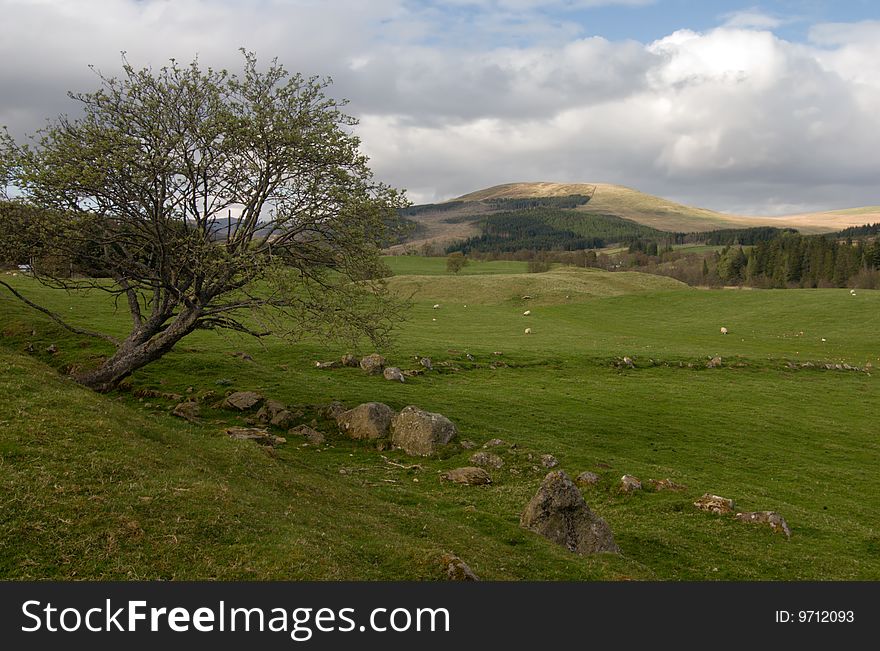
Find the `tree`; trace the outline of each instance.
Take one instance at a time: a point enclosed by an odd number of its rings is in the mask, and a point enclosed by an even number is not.
[[[42,130],[31,145],[20,146],[5,137],[1,157],[22,202],[41,211],[37,226],[43,250],[55,257],[79,257],[81,262],[101,271],[103,278],[68,277],[35,264],[35,275],[47,284],[68,289],[90,288],[106,291],[127,305],[132,320],[129,334],[121,340],[104,333],[88,332],[113,343],[115,352],[99,367],[76,377],[82,383],[97,390],[110,390],[131,373],[170,351],[179,340],[198,329],[227,329],[259,336],[328,336],[351,340],[364,336],[381,345],[395,320],[399,305],[388,294],[376,243],[405,201],[401,193],[375,180],[349,128],[357,122],[342,112],[343,104],[324,95],[331,80],[290,75],[276,60],[260,71],[255,55],[245,52],[242,74],[201,68],[197,60],[183,67],[174,61],[159,70],[134,68],[123,58],[123,74],[118,78],[98,74],[101,86],[97,92],[70,94],[81,105],[81,118],[59,117]],[[75,331],[82,332],[5,284],[13,293]]]
[[[469,262],[468,258],[460,251],[456,251],[448,254],[446,261],[446,266],[447,272],[458,274]]]

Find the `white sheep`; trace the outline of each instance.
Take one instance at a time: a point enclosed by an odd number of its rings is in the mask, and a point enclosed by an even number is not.
[[[440,304],[434,304],[432,309],[438,309],[440,308]]]
[[[531,311],[529,310],[527,310],[523,312],[523,316],[529,316],[531,313]]]
[[[526,328],[524,332],[527,335],[532,333],[532,332],[531,328]]]
[[[725,327],[721,327],[720,331],[722,335],[727,335],[728,333],[728,329]]]
[[[853,289],[850,290],[850,295],[855,296],[856,294],[855,290]]]

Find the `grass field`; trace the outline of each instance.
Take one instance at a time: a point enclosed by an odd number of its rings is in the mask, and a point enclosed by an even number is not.
[[[131,379],[132,391],[103,395],[91,394],[55,371],[107,354],[105,344],[68,335],[7,295],[0,294],[0,555],[0,578],[440,579],[444,571],[437,558],[446,550],[460,555],[483,579],[880,580],[878,399],[880,383],[872,372],[823,369],[822,363],[880,366],[877,323],[880,292],[839,290],[694,290],[663,277],[562,268],[530,275],[517,263],[473,264],[456,277],[445,274],[444,259],[391,258],[391,285],[414,300],[388,359],[402,368],[417,368],[416,356],[431,356],[437,370],[399,384],[364,375],[359,369],[317,370],[313,362],[346,353],[314,342],[256,344],[251,340],[200,332]],[[518,448],[502,448],[506,463],[487,488],[441,484],[437,472],[467,464],[470,452],[453,449],[439,458],[423,460],[345,440],[319,415],[318,406],[335,399],[350,405],[376,399],[398,409],[411,403],[446,415],[458,425],[462,437],[479,443],[498,437]],[[571,476],[589,469],[601,475],[600,486],[583,489],[588,504],[610,523],[622,554],[580,558],[519,527],[519,515],[546,472],[534,459],[552,452]],[[292,439],[273,456],[252,443],[229,440],[219,432],[241,418],[210,407],[195,425],[170,416],[171,400],[135,397],[139,388],[184,394],[190,386],[196,394],[250,388],[303,409],[303,419],[330,433],[329,445],[317,449]],[[82,325],[124,332],[127,318],[101,295],[71,296],[41,288],[21,276],[4,278]],[[794,532],[790,541],[766,528],[696,511],[691,502],[707,491],[735,499],[742,510],[779,510]],[[614,488],[622,473],[683,483],[686,491],[619,495]],[[632,356],[636,368],[617,368],[617,359]],[[708,358],[721,355],[723,368],[705,368]],[[253,363],[233,357],[235,350],[251,353]]]

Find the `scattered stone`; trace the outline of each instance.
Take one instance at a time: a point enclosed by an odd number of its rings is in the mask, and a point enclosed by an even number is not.
[[[483,446],[483,448],[495,447],[505,445],[504,441],[498,438],[493,438],[486,442]]]
[[[345,367],[359,367],[359,361],[357,357],[353,354],[347,353],[341,357],[340,362]]]
[[[185,401],[187,402],[182,402],[176,405],[172,412],[173,415],[194,423],[200,414],[200,407],[198,403],[194,401]]]
[[[56,344],[52,343],[54,344],[49,345],[45,350],[47,352],[51,354],[55,354],[58,352],[58,348]]]
[[[233,384],[233,380],[228,378],[222,378],[217,380],[216,380],[215,384],[221,386],[228,386],[232,384]]]
[[[232,408],[241,411],[245,411],[252,408],[264,400],[263,396],[255,392],[249,391],[242,391],[233,393],[226,397],[223,403],[223,408]]]
[[[315,361],[315,367],[321,370],[334,369],[339,368],[343,366],[342,362],[338,360],[325,361],[327,362]]]
[[[432,370],[433,366],[432,365],[432,360],[428,357],[423,357],[419,360],[419,364],[427,370]]]
[[[623,363],[626,367],[631,368],[635,368],[633,359],[627,356],[622,359]]]
[[[481,451],[474,454],[470,457],[470,462],[476,466],[498,469],[502,468],[504,464],[503,460],[499,455]]]
[[[684,490],[687,488],[684,484],[679,484],[667,478],[659,480],[649,479],[646,483],[653,491],[679,491]]]
[[[457,436],[457,428],[449,419],[440,414],[425,411],[414,406],[407,406],[392,420],[391,427],[392,443],[412,455],[427,456],[436,452],[439,446],[447,444]]]
[[[383,370],[383,375],[386,380],[393,381],[405,382],[405,378],[400,368],[396,367],[388,367]]]
[[[477,444],[469,440],[464,440],[460,442],[460,447],[461,445],[462,449],[469,450],[473,449],[477,447]]]
[[[466,563],[456,555],[451,553],[446,553],[440,559],[441,563],[446,569],[446,575],[449,580],[456,581],[478,581],[480,580]]]
[[[549,454],[545,454],[541,456],[541,462],[543,467],[548,469],[553,468],[559,465],[559,461],[553,455]]]
[[[637,477],[626,474],[622,476],[619,487],[619,491],[622,493],[630,493],[635,491],[642,490],[642,483]]]
[[[386,404],[377,402],[369,402],[357,406],[352,409],[342,412],[337,418],[337,423],[342,431],[346,433],[351,439],[379,439],[387,436],[395,412]]]
[[[439,475],[442,480],[469,485],[486,485],[491,483],[491,478],[485,469],[476,467],[461,467],[444,472]]]
[[[541,535],[573,552],[584,555],[602,552],[619,553],[619,549],[615,543],[611,530],[605,521],[594,514],[586,503],[581,493],[564,471],[556,470],[547,474],[538,491],[525,508],[520,521],[521,526]]]
[[[776,512],[770,511],[764,511],[760,512],[746,512],[738,513],[734,516],[740,521],[752,523],[767,523],[774,533],[784,533],[786,537],[790,539],[791,535],[791,531],[784,518]]]
[[[265,429],[259,428],[237,427],[232,427],[224,431],[229,437],[239,440],[252,440],[263,445],[275,446],[286,443],[286,439],[283,437],[272,435]]]
[[[333,401],[328,405],[322,408],[322,412],[325,417],[336,421],[342,413],[346,411],[345,405],[338,401]]]
[[[375,353],[361,359],[359,364],[361,369],[372,375],[376,375],[382,373],[386,362],[385,357]]]
[[[588,471],[584,471],[577,476],[575,480],[576,484],[584,486],[594,486],[598,484],[600,480],[600,476],[595,473]]]
[[[307,425],[300,425],[287,431],[289,436],[302,436],[306,438],[308,442],[314,445],[323,445],[325,442],[325,436],[322,432],[318,431]]]
[[[722,366],[722,358],[719,356],[714,356],[706,365],[707,368],[718,368]]]
[[[734,509],[734,500],[707,493],[693,503],[696,508],[709,512],[717,514],[725,514],[732,513]]]

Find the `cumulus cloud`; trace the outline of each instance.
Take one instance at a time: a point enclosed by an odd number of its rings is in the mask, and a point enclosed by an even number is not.
[[[112,72],[119,69],[121,49],[134,65],[161,65],[171,57],[235,69],[241,64],[236,48],[243,46],[266,58],[276,55],[289,69],[334,77],[334,94],[352,99],[348,109],[362,120],[357,131],[378,175],[423,202],[444,199],[492,184],[523,180],[616,182],[706,207],[753,213],[774,213],[878,203],[876,184],[880,167],[876,155],[880,141],[875,117],[880,111],[880,22],[815,25],[806,43],[787,42],[772,33],[781,20],[754,10],[723,16],[717,29],[699,32],[682,28],[650,44],[585,36],[566,10],[592,5],[644,3],[580,0],[457,0],[461,13],[442,3],[384,0],[213,2],[206,0],[84,0],[80,2],[0,0],[0,10],[10,26],[0,44],[0,121],[18,135],[38,127],[43,118],[74,109],[63,91],[92,89],[98,84],[87,64]]]

